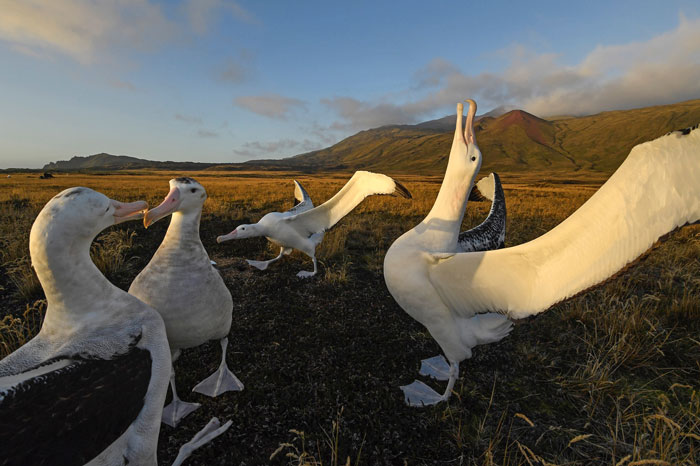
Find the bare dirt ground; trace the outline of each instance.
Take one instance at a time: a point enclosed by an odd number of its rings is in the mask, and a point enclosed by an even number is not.
[[[425,409],[407,408],[399,387],[420,378],[442,392],[444,385],[417,376],[421,360],[441,353],[427,331],[397,306],[384,285],[381,268],[384,253],[393,240],[417,222],[431,204],[440,183],[414,178],[403,180],[414,195],[414,203],[390,198],[373,201],[341,222],[323,241],[319,275],[303,281],[294,275],[312,264],[298,252],[261,271],[249,267],[242,258],[267,259],[277,255],[262,238],[217,244],[214,238],[241,223],[256,221],[265,211],[291,207],[291,187],[279,180],[267,181],[268,199],[224,191],[224,185],[236,179],[214,180],[201,228],[201,238],[235,299],[228,352],[229,366],[246,386],[244,391],[227,393],[214,399],[188,391],[217,368],[221,356],[218,342],[185,351],[175,365],[181,398],[203,404],[175,429],[162,425],[159,443],[159,464],[170,464],[180,447],[213,416],[234,422],[230,429],[210,445],[196,451],[187,465],[319,464],[412,465],[530,464],[676,464],[697,465],[700,451],[700,226],[688,226],[674,233],[639,262],[606,284],[558,305],[538,317],[517,322],[510,336],[498,343],[475,348],[474,358],[461,363],[461,374],[449,403]],[[507,246],[518,244],[548,231],[593,193],[596,183],[559,183],[520,179],[505,188],[509,211]],[[24,319],[27,306],[41,309],[42,292],[36,287],[23,292],[21,286],[29,280],[22,263],[25,254],[15,247],[45,200],[25,194],[19,187],[12,196],[0,199],[3,226],[3,262],[0,271],[0,314]],[[154,253],[169,223],[165,219],[147,230],[137,225],[119,225],[124,238],[135,233],[110,279],[125,289]],[[345,180],[308,180],[310,195],[318,203],[330,196]],[[465,228],[480,222],[488,208],[487,203],[470,203]],[[154,206],[167,191],[167,175],[159,175],[150,200]],[[109,195],[128,201],[142,196],[115,187]],[[60,183],[86,185],[85,180],[67,179]],[[45,193],[55,194],[64,185],[57,183]],[[95,180],[96,189],[113,181]],[[105,243],[104,249],[115,250],[115,243]]]

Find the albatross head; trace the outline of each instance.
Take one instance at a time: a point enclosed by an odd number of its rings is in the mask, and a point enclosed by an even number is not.
[[[84,187],[73,187],[65,190],[53,197],[44,207],[37,217],[32,228],[30,243],[30,249],[34,238],[43,242],[49,240],[53,243],[60,238],[79,238],[91,241],[100,231],[112,225],[126,221],[141,219],[148,206],[145,201],[138,201],[130,203],[123,203],[109,198],[103,194]]]
[[[476,175],[480,168],[482,161],[482,155],[476,142],[473,124],[477,106],[474,100],[468,99],[466,101],[469,105],[466,123],[463,130],[463,104],[460,102],[457,106],[457,115],[455,132],[450,154],[448,171],[457,171],[469,173]]]
[[[162,218],[175,212],[190,213],[200,213],[207,196],[206,191],[202,185],[192,178],[186,177],[182,177],[169,180],[170,191],[160,205],[153,209],[147,211],[144,217],[144,225],[146,228],[153,223]]]
[[[233,239],[240,239],[261,236],[265,234],[265,233],[261,231],[258,224],[242,224],[237,227],[232,231],[226,235],[222,235],[217,237],[217,243],[221,243]]]

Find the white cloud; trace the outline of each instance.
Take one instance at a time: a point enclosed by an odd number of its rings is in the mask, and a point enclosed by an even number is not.
[[[306,109],[306,104],[302,101],[298,99],[287,97],[277,94],[267,94],[256,96],[245,96],[234,98],[234,104],[257,114],[276,119],[286,119],[294,109]]]
[[[243,144],[240,148],[232,150],[234,154],[244,159],[267,158],[276,158],[294,155],[322,148],[319,143],[306,139],[300,141],[291,139],[281,139],[276,141],[260,142],[250,142]]]
[[[202,119],[198,117],[190,115],[187,115],[178,113],[174,115],[175,119],[183,122],[189,124],[198,125],[202,124]]]
[[[101,55],[98,51],[108,48],[131,48],[139,50],[150,50],[172,35],[174,31],[172,23],[166,18],[158,5],[151,4],[148,0],[123,0],[111,2],[97,2],[86,0],[31,0],[23,1],[1,0],[0,5],[0,39],[10,42],[14,47],[20,47],[38,54],[44,54],[48,52],[58,52],[69,56],[80,63],[86,64],[98,61]]]
[[[191,33],[205,34],[221,10],[225,11],[242,21],[258,22],[253,16],[235,2],[220,0],[184,0],[180,5],[181,17],[168,18],[159,5],[152,0],[114,0],[110,1],[78,0],[0,0],[0,40],[9,42],[13,50],[37,57],[50,57],[57,53],[67,56],[82,64],[104,63],[112,61],[122,54],[155,50],[167,41],[181,38]]]
[[[108,84],[113,87],[119,89],[123,89],[135,92],[138,90],[137,87],[130,82],[117,79],[111,79],[113,80],[109,80]]]
[[[193,31],[199,34],[203,34],[207,32],[212,22],[216,20],[217,16],[221,10],[227,11],[239,20],[249,23],[254,24],[258,23],[257,19],[249,12],[242,7],[236,2],[232,1],[218,0],[186,0],[181,4],[181,8]]]
[[[201,129],[197,131],[197,135],[202,138],[215,138],[219,137],[219,133],[211,131]]]
[[[246,49],[241,49],[236,58],[231,57],[216,71],[215,75],[218,80],[234,84],[239,84],[248,81],[254,74],[254,69],[255,55],[250,51]]]
[[[465,74],[456,66],[441,58],[436,58],[414,74],[415,85],[406,93],[416,96],[411,101],[391,102],[388,96],[375,104],[347,97],[322,98],[321,103],[335,110],[341,120],[330,126],[335,129],[357,130],[389,124],[412,123],[432,114],[437,109],[452,109],[457,101],[473,97],[484,111],[502,105],[515,106],[541,116],[561,114],[589,114],[612,109],[625,109],[681,101],[700,97],[700,18],[689,20],[681,16],[678,27],[645,41],[595,47],[580,63],[568,66],[560,63],[561,56],[553,54],[540,54],[521,46],[514,46],[497,53],[507,60],[505,71],[498,73]]]

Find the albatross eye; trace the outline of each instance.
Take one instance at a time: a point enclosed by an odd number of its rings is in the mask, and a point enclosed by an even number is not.
[[[476,159],[475,155],[474,157],[473,155],[471,158],[471,161],[475,161]]]
[[[196,188],[192,188],[191,191],[191,193],[194,193],[198,190]]]

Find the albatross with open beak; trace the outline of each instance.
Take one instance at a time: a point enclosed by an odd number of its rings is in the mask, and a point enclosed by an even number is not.
[[[440,394],[418,380],[403,388],[406,401],[411,406],[432,405],[448,399],[459,373],[459,362],[470,357],[475,346],[500,340],[510,332],[512,319],[518,319],[543,312],[551,306],[607,279],[650,248],[661,236],[680,226],[700,220],[700,131],[696,127],[674,132],[634,147],[625,161],[603,186],[577,211],[548,233],[530,242],[515,247],[467,253],[457,247],[458,229],[472,183],[481,163],[481,153],[477,145],[472,126],[476,106],[471,100],[466,129],[462,132],[462,104],[458,106],[457,126],[444,180],[432,210],[420,224],[397,239],[388,250],[384,262],[384,276],[389,291],[400,306],[410,315],[425,326],[444,352],[449,362],[424,371],[448,382],[445,392]]]

